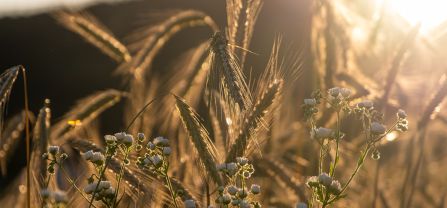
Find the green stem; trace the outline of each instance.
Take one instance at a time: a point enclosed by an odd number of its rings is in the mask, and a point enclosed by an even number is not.
[[[124,166],[125,164],[123,163],[120,168],[120,171],[118,177],[117,187],[115,191],[114,198],[113,206],[111,207],[117,207],[118,199],[118,195],[121,182],[123,175],[124,170]],[[128,158],[129,152],[129,148],[126,148],[125,151],[124,161],[126,161]]]
[[[89,204],[89,208],[91,208],[93,206],[94,198],[95,196],[100,183],[104,177],[105,173],[106,170],[108,165],[111,158],[111,156],[108,156],[106,159],[105,165],[104,166],[102,170],[101,168],[100,174],[100,178],[99,176],[98,182],[96,186],[92,195],[92,197]]]

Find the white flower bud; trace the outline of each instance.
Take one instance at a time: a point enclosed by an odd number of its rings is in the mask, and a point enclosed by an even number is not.
[[[153,142],[148,142],[147,144],[147,148],[151,150],[154,150],[155,148],[155,144],[151,143]]]
[[[250,203],[245,200],[241,200],[239,203],[239,207],[242,208],[251,208],[252,207]]]
[[[304,99],[304,104],[307,105],[311,106],[316,105],[317,101],[316,103],[316,99],[311,98],[309,99]]]
[[[399,109],[397,113],[398,118],[401,119],[406,119],[407,118],[407,114],[404,110],[400,109]]]
[[[237,170],[237,164],[233,162],[232,163],[228,163],[226,164],[226,168],[231,175],[235,174]]]
[[[55,154],[59,153],[59,146],[49,146],[48,148],[48,152],[53,155],[57,155]]]
[[[93,151],[91,150],[88,151],[82,154],[82,157],[86,160],[91,160],[91,159],[93,156]]]
[[[40,192],[41,197],[44,199],[46,199],[50,197],[51,195],[51,191],[50,191],[47,189],[42,189]]]
[[[123,139],[122,142],[122,143],[128,147],[131,146],[134,140],[133,136],[129,134],[126,134]]]
[[[350,89],[346,88],[341,88],[340,90],[340,94],[345,98],[349,98],[352,92]]]
[[[255,194],[259,194],[261,191],[261,190],[260,186],[256,184],[252,184],[251,187],[251,193]]]
[[[327,187],[329,187],[330,186],[332,182],[332,178],[327,174],[325,173],[323,173],[319,175],[318,179],[320,183]]]
[[[364,100],[366,101],[363,101],[357,104],[358,107],[361,108],[372,108],[373,106],[373,102],[368,100]]]
[[[115,136],[111,135],[105,135],[104,137],[107,144],[111,144],[115,142],[117,142],[117,138]]]
[[[231,201],[231,196],[227,194],[224,194],[222,197],[222,202],[225,204],[229,204]]]
[[[168,144],[168,139],[167,139],[163,137],[155,137],[153,143],[157,146],[167,146]]]
[[[340,88],[336,87],[329,89],[328,92],[332,97],[338,97],[338,96],[340,93]]]
[[[156,166],[157,166],[161,163],[162,159],[159,155],[155,155],[156,156],[152,156],[150,159],[152,163]]]
[[[112,187],[109,188],[104,190],[103,191],[103,195],[108,196],[114,196],[115,192],[115,189]]]
[[[64,204],[68,202],[68,199],[66,193],[62,191],[57,191],[53,193],[53,196],[56,203],[64,203]]]
[[[227,192],[232,195],[235,195],[237,193],[238,189],[238,188],[232,185],[233,186],[229,186],[227,189]]]
[[[372,122],[370,128],[371,133],[379,135],[384,134],[386,131],[386,127],[383,125],[377,122]]]
[[[116,138],[118,142],[122,142],[123,141],[125,136],[126,136],[126,133],[124,132],[118,132],[120,133],[115,133],[114,135]]]
[[[307,208],[308,206],[304,203],[301,202],[296,204],[296,208]]]
[[[138,141],[142,142],[142,141],[146,140],[144,139],[146,138],[144,133],[138,133],[137,136]]]
[[[104,155],[100,152],[94,152],[90,160],[94,163],[101,165],[104,161],[105,159]]]
[[[244,157],[237,157],[236,159],[237,163],[238,163],[242,166],[246,165],[248,163],[248,159]]]
[[[334,179],[331,183],[329,190],[335,194],[339,194],[341,191],[342,190],[341,185],[339,182],[340,181],[335,180]]]
[[[169,156],[170,155],[172,151],[170,147],[164,147],[163,150],[163,155]]]
[[[99,183],[98,190],[104,189],[108,189],[112,186],[111,185],[110,181],[102,181]]]
[[[87,195],[88,194],[94,193],[93,192],[95,189],[97,185],[97,183],[92,183],[88,184],[84,189],[84,191]]]
[[[314,134],[313,137],[317,139],[321,139],[330,138],[333,136],[334,131],[332,129],[321,127],[318,128],[314,130]]]
[[[190,199],[184,201],[185,208],[196,208],[196,205],[194,201]]]

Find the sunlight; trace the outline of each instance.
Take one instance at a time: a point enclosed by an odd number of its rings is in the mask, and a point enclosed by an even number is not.
[[[415,25],[421,22],[421,28],[423,31],[427,31],[439,25],[447,19],[447,12],[445,12],[447,5],[447,1],[437,0],[375,0],[379,3],[386,1],[387,7],[396,12],[401,16],[407,20],[410,24]]]

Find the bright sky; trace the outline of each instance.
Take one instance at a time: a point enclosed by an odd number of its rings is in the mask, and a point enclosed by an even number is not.
[[[421,22],[421,30],[428,30],[433,28],[437,26],[446,20],[447,20],[447,0],[375,0],[380,3],[386,1],[389,9],[396,12],[404,18],[410,23],[414,25]]]
[[[36,14],[48,11],[49,10],[61,8],[82,8],[96,4],[108,2],[108,3],[121,2],[126,0],[0,0],[0,17],[23,16]]]

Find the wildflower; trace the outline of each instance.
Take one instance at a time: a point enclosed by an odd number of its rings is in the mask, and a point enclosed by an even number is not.
[[[235,174],[237,171],[237,164],[233,162],[231,163],[227,163],[226,166],[226,170],[228,170],[228,173],[231,175]]]
[[[315,100],[317,99],[311,98],[307,99],[304,99],[304,104],[308,106],[312,106],[316,105],[317,101]]]
[[[222,202],[225,204],[229,204],[231,201],[231,196],[227,194],[224,194],[222,197]]]
[[[170,155],[172,151],[170,147],[164,147],[163,150],[163,155],[169,156]]]
[[[340,88],[336,87],[329,89],[328,92],[331,96],[337,98],[340,93]]]
[[[238,188],[232,185],[233,186],[229,186],[227,189],[228,193],[231,195],[235,195],[237,193],[238,189]]]
[[[40,193],[41,197],[44,199],[48,199],[50,197],[51,193],[48,189],[42,189]]]
[[[241,200],[239,203],[239,207],[242,208],[248,208],[252,207],[250,203],[249,202],[245,200]]]
[[[318,179],[319,183],[323,184],[324,186],[328,187],[330,186],[332,182],[332,178],[326,173],[323,173],[319,175]]]
[[[398,118],[401,119],[406,119],[407,117],[407,115],[405,111],[401,109],[399,109],[397,113]]]
[[[48,148],[48,152],[53,155],[57,155],[55,154],[59,153],[59,146],[49,146]]]
[[[248,159],[244,157],[237,157],[236,160],[239,165],[243,166],[247,164],[248,163]]]
[[[154,166],[157,166],[161,164],[162,158],[158,155],[154,155],[156,156],[152,156],[150,159]]]
[[[56,203],[64,203],[64,204],[68,202],[68,198],[67,197],[66,192],[61,191],[57,191],[53,193],[53,196]]]
[[[102,193],[103,195],[107,197],[108,196],[114,196],[115,192],[115,189],[113,187],[109,187],[111,188],[105,189]]]
[[[108,189],[112,186],[111,185],[110,181],[100,181],[100,184],[99,182],[98,188],[99,190],[104,189]]]
[[[329,191],[330,191],[335,194],[338,195],[341,191],[342,190],[340,182],[336,180],[333,180],[330,185],[329,187]]]
[[[115,144],[113,143],[117,142],[117,138],[115,136],[111,135],[105,135],[104,138],[107,144]]]
[[[296,208],[307,208],[307,205],[304,203],[301,202],[296,204]]]
[[[377,122],[372,122],[370,128],[371,133],[378,135],[384,134],[386,131],[386,127],[383,125]]]
[[[114,135],[116,138],[118,142],[122,142],[123,141],[125,136],[126,136],[126,133],[124,132],[118,132],[120,133],[115,133]]]
[[[238,193],[238,195],[240,198],[244,198],[248,196],[248,191],[244,189],[239,189],[237,195]]]
[[[163,137],[156,137],[153,142],[156,146],[167,146],[168,144],[168,139],[167,139]]]
[[[357,107],[362,108],[366,108],[368,109],[373,107],[373,102],[368,100],[364,100],[366,101],[363,101],[357,104]]]
[[[137,136],[137,138],[139,142],[143,142],[146,138],[144,133],[138,133]]]
[[[195,204],[194,200],[189,199],[184,201],[185,208],[196,208],[196,204]]]
[[[127,145],[125,146],[130,147],[132,144],[134,140],[133,136],[129,134],[126,134],[123,139],[122,141],[124,145]]]
[[[340,93],[345,99],[350,97],[350,96],[352,92],[350,89],[346,88],[341,88],[340,91]]]
[[[222,171],[226,169],[226,164],[224,163],[220,164],[218,164],[217,163],[216,168],[218,171]]]
[[[331,138],[333,135],[334,131],[332,129],[320,127],[316,129],[314,129],[311,133],[311,137],[313,138],[320,139]]]
[[[260,193],[261,191],[261,190],[260,186],[256,184],[252,184],[251,187],[251,193],[255,194],[255,195]]]
[[[86,160],[90,160],[93,156],[93,151],[91,150],[88,151],[82,154],[82,157]]]
[[[152,150],[156,149],[155,148],[155,144],[151,143],[153,142],[148,142],[147,145],[147,149]]]
[[[103,154],[99,152],[94,152],[92,155],[91,160],[90,158],[91,162],[92,162],[98,165],[102,165],[104,162],[105,158]]]
[[[88,194],[94,193],[93,192],[95,189],[97,185],[97,183],[92,183],[88,184],[84,189],[84,191],[87,195]]]
[[[316,176],[311,176],[313,177],[308,178],[306,182],[306,185],[309,187],[314,187],[319,185],[319,178]]]
[[[48,153],[43,153],[42,155],[42,159],[47,160],[48,158]]]

